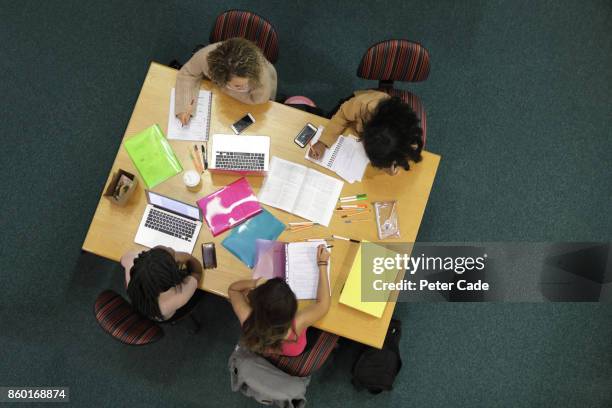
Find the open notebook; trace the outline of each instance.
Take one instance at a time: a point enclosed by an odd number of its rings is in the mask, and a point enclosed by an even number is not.
[[[310,147],[307,149],[305,157],[306,159],[322,166],[334,172],[350,183],[357,181],[361,181],[365,172],[366,168],[369,163],[369,160],[366,154],[362,143],[353,137],[339,136],[336,142],[330,148],[326,149],[324,154],[320,159],[316,160],[309,156]]]
[[[176,116],[175,109],[175,87],[171,90],[167,138],[170,139],[194,141],[207,141],[209,136],[212,101],[212,92],[207,90],[199,90],[198,101],[195,112],[192,113],[191,119],[187,125],[183,126]]]
[[[285,280],[295,294],[297,299],[316,299],[318,286],[319,272],[317,264],[317,247],[326,241],[285,243],[277,241],[261,240],[256,240],[257,254],[256,263],[253,273],[253,278],[280,278]],[[329,278],[331,262],[329,262],[327,269],[327,278],[329,283]]]
[[[337,179],[324,174],[316,170],[273,156],[270,162],[270,168],[259,194],[259,202],[289,212],[324,226],[328,226],[344,183]]]

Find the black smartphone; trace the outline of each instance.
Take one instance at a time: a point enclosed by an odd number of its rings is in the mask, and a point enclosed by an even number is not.
[[[202,251],[203,269],[213,269],[217,267],[216,251],[214,243],[210,242],[211,243],[202,243]]]
[[[313,125],[311,123],[307,123],[304,127],[298,134],[294,140],[295,143],[302,148],[303,148],[307,145],[317,132],[317,128]]]
[[[243,131],[248,127],[254,123],[255,123],[255,120],[251,113],[247,113],[247,114],[231,125],[231,128],[237,136],[239,134]]]

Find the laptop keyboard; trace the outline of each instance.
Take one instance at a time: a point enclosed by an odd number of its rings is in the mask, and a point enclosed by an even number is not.
[[[236,170],[240,170],[263,171],[265,162],[265,153],[253,153],[231,152],[216,152],[216,169]]]
[[[145,227],[150,228],[187,241],[191,242],[196,226],[193,222],[190,222],[182,218],[151,208],[151,209],[145,222]]]

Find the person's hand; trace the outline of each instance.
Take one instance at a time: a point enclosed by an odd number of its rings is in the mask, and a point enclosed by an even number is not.
[[[191,118],[191,114],[188,112],[182,112],[184,113],[179,113],[177,116],[178,120],[180,121],[183,126],[187,125]]]
[[[324,263],[328,263],[330,255],[329,251],[327,249],[325,244],[322,244],[317,247],[317,263],[319,264]]]
[[[393,164],[392,166],[384,169],[385,172],[389,175],[394,176],[398,174],[399,173],[399,169],[397,165]]]
[[[318,141],[314,144],[310,146],[309,155],[313,159],[317,160],[322,157],[327,147],[324,143]]]

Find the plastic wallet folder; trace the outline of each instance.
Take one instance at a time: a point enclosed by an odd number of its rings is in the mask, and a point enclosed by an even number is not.
[[[224,187],[198,200],[197,204],[202,211],[203,217],[214,237],[258,214],[263,210],[257,198],[254,194],[248,182],[245,178],[241,178]]]
[[[164,136],[160,127],[155,124],[125,141],[124,146],[148,189],[152,188],[162,182],[175,175],[180,173],[183,169],[179,161],[171,147]]]
[[[354,260],[340,297],[339,302],[343,304],[378,318],[382,317],[388,301],[364,302],[362,300],[362,290],[361,286],[362,280],[361,275],[362,271],[362,246],[361,244],[354,259]],[[390,290],[385,291],[387,299],[390,294]],[[369,272],[366,268],[365,272]]]
[[[268,211],[264,209],[261,213],[250,219],[232,230],[227,238],[223,240],[222,245],[250,268],[254,268],[257,250],[256,240],[261,239],[273,241],[284,231],[285,225]]]

